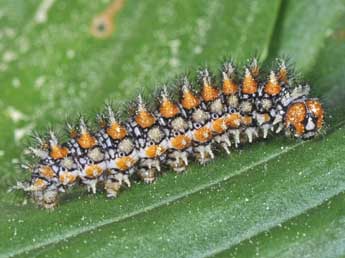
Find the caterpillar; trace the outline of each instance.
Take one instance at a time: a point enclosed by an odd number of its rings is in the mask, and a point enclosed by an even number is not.
[[[82,116],[77,124],[67,123],[68,140],[61,143],[53,131],[43,135],[34,135],[35,143],[27,149],[32,161],[21,166],[32,174],[29,181],[18,183],[18,188],[30,193],[35,203],[44,208],[53,208],[58,204],[59,194],[77,185],[83,185],[94,194],[98,185],[102,185],[108,197],[117,197],[120,191],[131,186],[132,180],[139,179],[146,183],[153,183],[164,170],[172,170],[179,174],[185,171],[192,159],[203,165],[215,158],[214,149],[220,149],[229,154],[232,146],[237,147],[245,143],[252,143],[255,139],[267,138],[269,134],[277,134],[283,132],[288,136],[303,139],[309,139],[320,133],[324,123],[324,108],[318,99],[309,97],[310,86],[306,85],[297,85],[292,72],[285,64],[284,60],[278,59],[269,73],[261,72],[256,58],[249,60],[241,72],[232,61],[225,62],[220,70],[219,76],[215,76],[206,68],[199,69],[194,83],[185,75],[178,79],[176,85],[180,89],[177,97],[168,92],[168,87],[164,86],[157,95],[158,100],[154,108],[149,108],[140,95],[132,106],[134,111],[122,120],[111,105],[106,105],[105,110],[97,115],[97,130],[93,130]]]

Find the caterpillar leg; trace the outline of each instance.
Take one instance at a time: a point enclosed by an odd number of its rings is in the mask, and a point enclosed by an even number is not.
[[[142,167],[141,169],[140,167],[137,173],[140,179],[145,183],[150,184],[154,182],[157,178],[157,176],[158,172],[156,168],[152,167],[150,168],[146,167]]]
[[[58,204],[58,194],[59,190],[57,186],[53,183],[53,184],[48,185],[46,181],[40,178],[37,178],[30,183],[28,183],[18,182],[16,187],[14,188],[16,189],[20,189],[31,194],[32,199],[34,203],[41,207],[48,209],[52,209],[56,207]]]
[[[197,161],[201,164],[205,164],[209,161],[213,159],[214,159],[214,155],[212,150],[211,148],[211,144],[206,144],[208,145],[201,145],[197,147],[195,147],[196,154],[194,155]]]
[[[230,154],[230,150],[229,149],[231,146],[231,144],[228,133],[223,133],[225,134],[215,136],[214,141],[218,144],[224,149],[227,154]]]
[[[58,192],[57,188],[49,188],[43,191],[34,191],[32,194],[34,199],[38,205],[47,209],[52,209],[56,207],[58,203]]]
[[[239,129],[232,129],[228,132],[232,135],[233,135],[233,140],[235,144],[236,149],[240,143],[240,135],[241,133]]]
[[[118,172],[114,173],[114,171],[112,171],[113,173],[107,179],[104,185],[104,188],[107,194],[107,197],[112,198],[113,198],[117,197],[122,188],[126,185],[127,187],[131,187],[131,183],[127,174],[122,174],[124,173]]]
[[[95,179],[82,179],[82,184],[86,186],[88,192],[93,192],[91,193],[96,194],[97,186],[97,181],[99,180]]]
[[[167,165],[168,164],[175,172],[180,173],[181,173],[185,170],[189,163],[188,162],[188,153],[185,151],[181,152],[179,151],[175,151],[168,155]]]
[[[55,186],[51,186],[43,190],[27,189],[29,188],[25,189],[23,188],[24,191],[30,191],[33,201],[39,206],[48,209],[54,209],[58,204],[58,190]]]
[[[252,143],[253,142],[253,138],[256,137],[258,137],[258,133],[255,127],[248,127],[244,132],[247,136],[249,143]]]
[[[117,197],[119,192],[121,188],[121,183],[115,179],[107,179],[105,183],[105,184],[104,188],[106,192],[108,198],[113,198]]]

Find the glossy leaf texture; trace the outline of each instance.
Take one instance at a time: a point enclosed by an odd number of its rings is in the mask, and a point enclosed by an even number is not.
[[[345,157],[345,84],[344,80],[345,64],[345,4],[344,0],[262,1],[153,1],[126,1],[114,19],[115,30],[108,39],[95,38],[90,32],[90,24],[94,17],[106,10],[113,1],[90,1],[14,0],[0,2],[0,163],[0,257],[203,257],[207,256],[232,257],[331,257],[344,256],[345,225],[344,221]],[[62,131],[65,119],[83,113],[92,119],[105,101],[110,100],[121,106],[126,99],[131,100],[140,92],[149,93],[162,83],[171,80],[177,75],[206,64],[216,71],[223,57],[232,57],[240,63],[256,54],[267,67],[278,56],[288,56],[296,65],[296,69],[311,86],[313,95],[322,99],[327,109],[327,126],[324,135],[310,141],[302,142],[279,136],[234,150],[229,157],[219,152],[217,159],[206,166],[194,164],[181,177],[169,172],[152,185],[137,184],[122,193],[117,200],[108,200],[101,192],[91,196],[81,189],[65,195],[60,206],[52,212],[39,209],[30,203],[23,204],[24,194],[6,191],[18,181],[29,176],[22,173],[16,166],[28,138],[26,134],[32,129],[42,130],[50,126]]]

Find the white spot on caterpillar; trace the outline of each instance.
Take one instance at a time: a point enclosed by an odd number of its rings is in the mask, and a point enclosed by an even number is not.
[[[47,21],[48,17],[48,12],[49,10],[52,6],[55,1],[56,0],[43,0],[39,6],[36,12],[34,20],[39,24],[45,23]]]

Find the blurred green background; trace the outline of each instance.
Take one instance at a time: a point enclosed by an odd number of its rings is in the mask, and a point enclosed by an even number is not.
[[[188,257],[213,256],[236,257],[338,257],[345,255],[345,205],[344,200],[345,178],[345,81],[345,0],[271,0],[217,1],[195,0],[183,1],[127,0],[116,11],[116,1],[56,0],[0,0],[0,235],[0,257],[18,256],[73,257]],[[327,129],[323,137],[302,143],[281,136],[233,151],[230,157],[220,154],[217,160],[206,166],[192,165],[185,175],[177,176],[170,172],[151,186],[136,184],[130,191],[126,191],[116,200],[107,200],[102,193],[92,196],[80,189],[64,196],[60,207],[52,212],[42,211],[30,203],[25,203],[25,194],[7,191],[17,180],[30,177],[16,168],[31,129],[41,130],[50,126],[62,131],[65,118],[82,113],[92,118],[108,99],[122,106],[121,101],[133,99],[140,90],[149,93],[164,81],[170,80],[180,73],[192,70],[206,64],[216,71],[223,57],[232,57],[240,64],[256,53],[262,63],[269,66],[277,56],[287,56],[296,65],[296,69],[312,87],[312,95],[321,98],[327,110]],[[101,39],[91,25],[98,16],[111,23],[96,27],[107,35]]]

